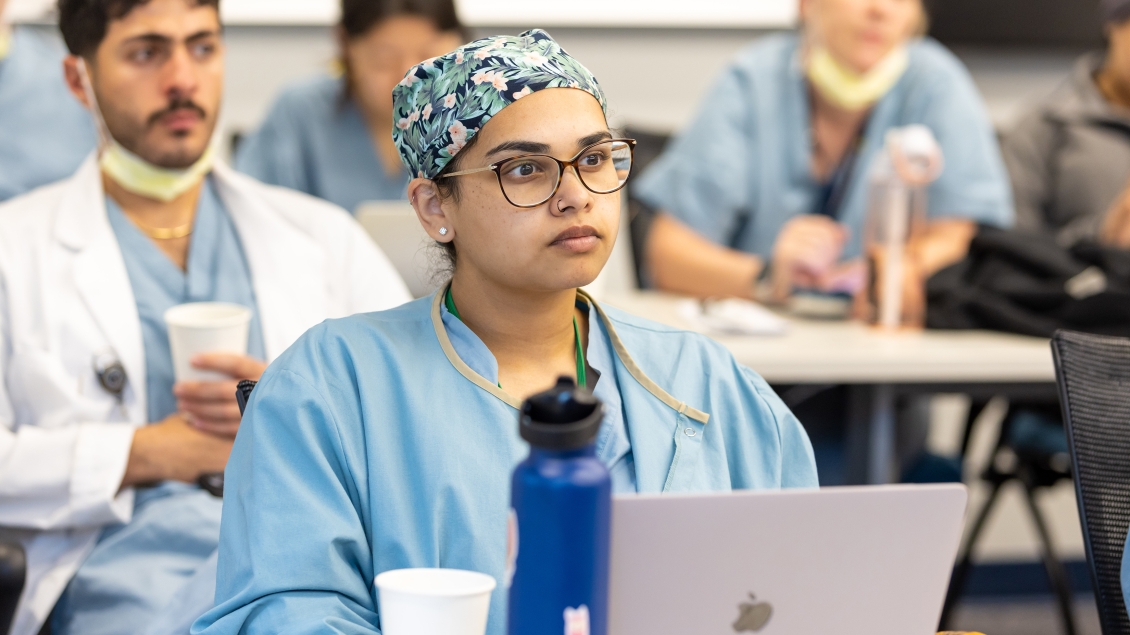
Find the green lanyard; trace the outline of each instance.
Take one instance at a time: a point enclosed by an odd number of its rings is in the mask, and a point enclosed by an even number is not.
[[[579,386],[587,387],[587,375],[585,358],[576,317],[574,316],[573,321],[575,340],[577,382]],[[456,307],[449,287],[445,295],[445,305],[448,311],[454,316],[461,321],[463,321]]]

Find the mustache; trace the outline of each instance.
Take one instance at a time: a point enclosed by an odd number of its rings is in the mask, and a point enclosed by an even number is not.
[[[183,99],[178,98],[170,101],[167,107],[155,113],[148,118],[147,126],[151,127],[156,124],[159,120],[165,116],[181,110],[190,110],[195,112],[203,119],[207,118],[206,111],[200,106],[190,99],[185,98]]]

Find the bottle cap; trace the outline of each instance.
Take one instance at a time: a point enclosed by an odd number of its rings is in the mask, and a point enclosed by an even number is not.
[[[594,442],[603,418],[603,404],[585,388],[578,388],[572,378],[562,375],[552,389],[529,397],[522,405],[519,418],[519,425],[521,437],[535,447],[557,450],[567,450],[578,449]]]

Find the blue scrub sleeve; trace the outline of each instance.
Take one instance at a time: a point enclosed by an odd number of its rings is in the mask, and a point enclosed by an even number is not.
[[[275,103],[259,129],[242,140],[236,152],[234,164],[236,169],[262,182],[310,193],[313,187],[304,168],[305,160],[300,132],[306,127],[295,107],[284,98]]]
[[[215,608],[194,624],[194,635],[378,634],[371,552],[363,521],[363,486],[357,485],[351,465],[361,457],[348,457],[345,447],[361,453],[361,438],[344,440],[339,433],[339,422],[360,422],[349,401],[353,396],[330,403],[309,379],[284,368],[271,368],[254,391],[227,467]]]
[[[1009,227],[1013,224],[1014,214],[1011,189],[994,129],[986,113],[977,89],[965,70],[955,61],[937,66],[929,89],[913,97],[924,101],[924,123],[933,131],[944,153],[945,167],[940,177],[929,189],[929,213],[932,218],[959,217],[999,227]]]
[[[777,469],[780,474],[780,485],[781,489],[820,487],[813,449],[809,438],[802,424],[762,377],[747,367],[740,366],[743,377],[753,389],[766,412],[766,416],[775,422],[779,445],[778,464]],[[759,456],[765,451],[762,447],[758,453],[752,453]]]
[[[1121,570],[1121,584],[1123,592],[1124,604],[1130,609],[1130,560],[1127,556],[1130,551],[1130,535],[1128,535],[1124,549]]]
[[[751,149],[756,147],[757,140],[750,116],[755,110],[750,102],[748,82],[733,68],[726,70],[708,94],[693,122],[669,144],[663,153],[643,174],[632,190],[634,195],[654,209],[667,212],[705,237],[717,243],[729,245],[743,215],[753,213],[750,178],[757,173]]]

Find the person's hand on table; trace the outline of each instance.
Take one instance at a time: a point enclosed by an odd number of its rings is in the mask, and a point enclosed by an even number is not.
[[[1130,187],[1126,188],[1107,212],[1100,230],[1099,240],[1102,244],[1123,249],[1130,249]]]
[[[925,323],[926,300],[925,293],[925,277],[916,250],[908,247],[904,252],[902,265],[903,269],[900,325],[911,327],[922,327]],[[869,252],[870,260],[873,273],[869,285],[865,284],[855,296],[853,313],[856,318],[867,322],[876,323],[879,318],[879,303],[885,281],[886,251],[883,247],[875,246]]]
[[[127,466],[121,486],[127,487],[171,480],[194,483],[204,474],[223,472],[232,447],[233,439],[203,431],[193,426],[180,414],[174,414],[159,422],[138,428],[134,433]]]
[[[925,288],[927,280],[937,272],[961,260],[967,255],[970,244],[977,230],[975,223],[964,219],[945,218],[931,221],[925,231],[910,240],[904,249],[903,268],[901,324],[905,326],[924,327],[927,305]],[[855,314],[857,318],[875,322],[885,269],[885,249],[881,246],[872,246],[868,253],[872,269],[871,284],[864,286],[862,292],[856,295]]]
[[[771,264],[772,289],[772,300],[778,302],[784,301],[798,288],[828,289],[832,279],[838,278],[841,273],[838,269],[840,258],[849,235],[847,228],[828,217],[819,215],[805,215],[793,218],[784,225],[774,245]]]
[[[223,353],[210,353],[196,356],[192,361],[195,369],[217,372],[229,376],[231,380],[215,381],[183,381],[175,384],[173,390],[176,397],[178,410],[191,426],[204,432],[232,439],[237,433],[241,418],[235,395],[239,381],[245,379],[258,380],[267,367],[266,363],[246,356]]]

